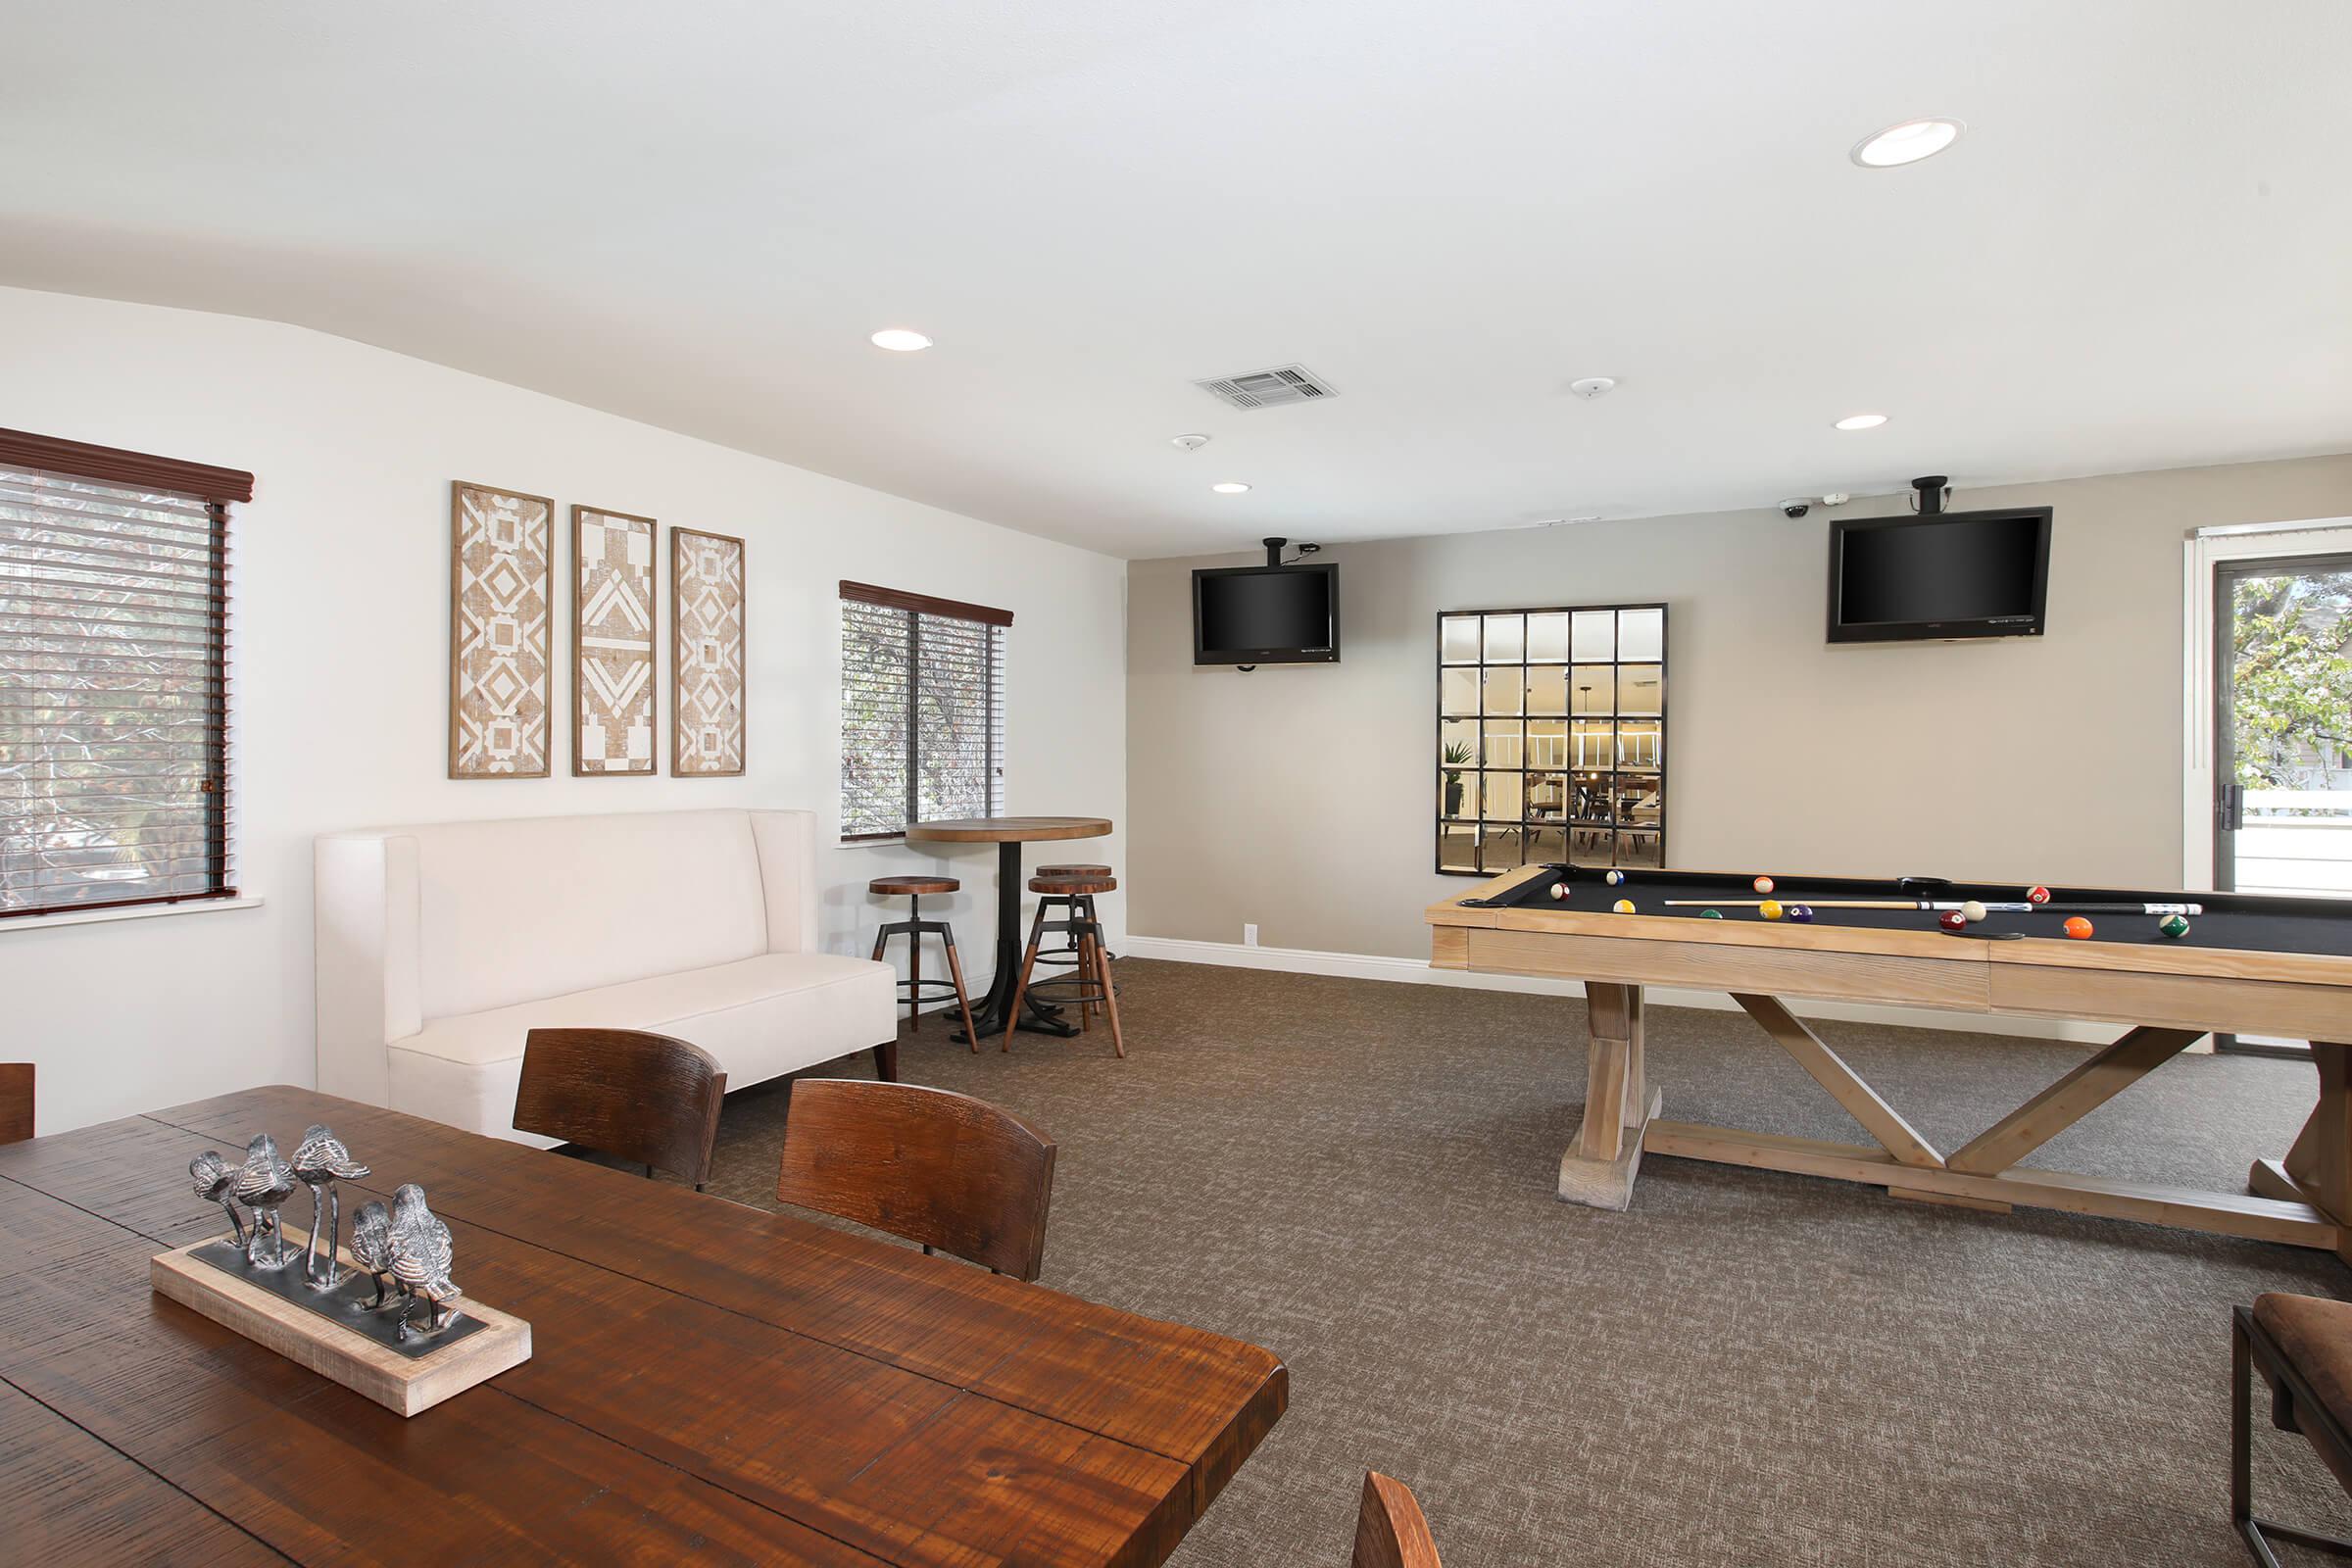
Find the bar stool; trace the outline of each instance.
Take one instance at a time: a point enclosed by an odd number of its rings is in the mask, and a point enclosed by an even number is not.
[[[1012,1029],[1026,995],[1055,987],[1054,999],[1081,1008],[1081,1029],[1087,1028],[1091,1005],[1101,1005],[1108,1021],[1117,1056],[1125,1055],[1115,992],[1102,927],[1094,913],[1093,897],[1116,890],[1116,879],[1105,875],[1049,877],[1042,874],[1031,879],[1029,889],[1040,896],[1021,969],[1006,1015],[1008,1021],[1002,1049],[1009,1052]],[[1076,954],[1076,972],[1032,983],[1044,936],[1049,930],[1066,933],[1068,949]],[[1048,914],[1057,907],[1067,912],[1065,918],[1050,920]]]
[[[1041,878],[1080,877],[1093,878],[1108,878],[1113,875],[1110,865],[1097,863],[1056,863],[1037,866],[1032,875]],[[1077,946],[1073,942],[1065,947],[1046,950],[1040,955],[1041,961],[1051,962],[1063,967],[1072,967],[1078,962]],[[1085,898],[1084,908],[1087,919],[1096,918],[1092,896]],[[1082,1023],[1095,1004],[1087,1004],[1082,1007]],[[1115,959],[1118,956],[1106,952],[1106,956]]]
[[[906,999],[910,1022],[918,1020],[925,988],[953,989],[973,1053],[979,1050],[952,926],[947,922],[920,918],[919,902],[922,896],[956,892],[960,885],[958,879],[941,876],[905,875],[875,878],[868,883],[869,893],[886,897],[908,896],[909,919],[879,926],[871,956],[875,961],[883,961],[889,937],[905,934],[909,947],[908,978],[896,984]],[[952,976],[948,981],[922,979],[920,971],[920,939],[927,934],[941,937]]]

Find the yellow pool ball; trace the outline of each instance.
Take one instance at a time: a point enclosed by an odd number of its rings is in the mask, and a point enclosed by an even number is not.
[[[1780,920],[1785,912],[1783,906],[1778,901],[1767,899],[1758,906],[1758,915],[1767,920]]]
[[[1624,899],[1619,899],[1612,906],[1613,912],[1624,914],[1636,912],[1636,906],[1632,901]]]

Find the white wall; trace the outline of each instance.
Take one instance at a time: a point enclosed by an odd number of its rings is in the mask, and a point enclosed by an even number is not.
[[[322,830],[411,821],[711,806],[814,807],[832,833],[839,760],[837,580],[846,577],[1004,607],[1016,613],[1008,648],[1007,808],[1017,812],[1125,815],[1122,563],[422,362],[277,323],[0,288],[0,425],[253,470],[257,497],[234,514],[234,797],[243,885],[264,906],[46,929],[34,918],[0,921],[0,1057],[37,1063],[39,1127],[49,1132],[255,1084],[313,1080],[312,839]],[[459,477],[555,497],[564,540],[575,501],[747,538],[749,774],[732,780],[570,778],[567,545],[559,556],[553,778],[457,783],[446,779],[449,483]],[[863,893],[868,877],[946,865],[964,880],[948,912],[976,970],[990,967],[994,853],[987,845],[939,857],[899,845],[823,850],[825,947],[864,953],[882,908]],[[1073,846],[1118,862],[1120,836]],[[1117,942],[1124,903],[1113,897],[1102,909]]]

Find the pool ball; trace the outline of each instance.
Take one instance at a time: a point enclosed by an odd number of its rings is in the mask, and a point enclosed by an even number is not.
[[[2181,915],[2176,913],[2166,915],[2159,923],[2158,928],[2161,934],[2168,938],[2177,939],[2184,937],[2190,931],[2190,923]]]
[[[1700,918],[1719,919],[1723,918],[1721,911],[1713,908],[1706,908],[1700,913]]]
[[[2027,901],[2035,905],[2047,904],[2052,896],[2047,886],[2036,885],[2028,890],[2026,895]]]
[[[1553,883],[1549,891],[1550,897],[1556,901],[1566,901],[1571,895],[1571,890],[1568,883],[1562,881]]]
[[[1604,879],[1607,885],[1614,886],[1623,884],[1626,880],[1626,874],[1621,870],[1612,869],[1606,872]]]
[[[1941,912],[1938,916],[1938,924],[1947,932],[1959,932],[1964,930],[1968,923],[1965,915],[1962,911],[1955,909]]]
[[[2083,916],[2070,916],[2064,923],[2062,929],[2067,937],[2079,940],[2085,940],[2091,937],[2094,929],[2091,921]]]
[[[1636,912],[1636,906],[1631,900],[1621,899],[1614,903],[1612,906],[1613,912],[1624,914]]]
[[[1960,911],[1968,923],[1981,922],[1986,918],[1987,910],[1982,902],[1971,900],[1962,904]]]
[[[1768,921],[1781,919],[1785,911],[1783,906],[1776,901],[1768,899],[1760,904],[1757,910],[1759,916]]]
[[[1800,923],[1810,923],[1814,917],[1814,912],[1811,906],[1799,904],[1787,906],[1785,912],[1788,919]]]
[[[1769,894],[1773,892],[1775,887],[1774,879],[1767,875],[1760,875],[1753,879],[1752,884],[1753,890],[1759,894]]]

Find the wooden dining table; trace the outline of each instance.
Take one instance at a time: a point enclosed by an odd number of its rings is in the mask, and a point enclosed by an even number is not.
[[[1288,1372],[1271,1352],[1210,1332],[1149,1319],[905,1247],[310,1091],[277,1085],[0,1148],[0,1518],[23,1562],[247,1562],[980,1564],[1154,1564],[1166,1557],[1284,1412]],[[149,1256],[222,1229],[221,1210],[192,1195],[185,1167],[205,1148],[233,1152],[262,1130],[287,1148],[310,1122],[327,1122],[373,1173],[346,1187],[345,1208],[416,1181],[454,1232],[458,1279],[468,1295],[532,1323],[531,1359],[415,1417],[403,1418],[149,1290]]]

